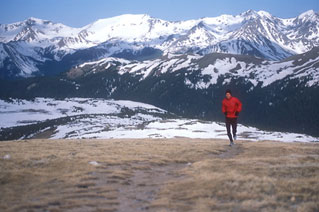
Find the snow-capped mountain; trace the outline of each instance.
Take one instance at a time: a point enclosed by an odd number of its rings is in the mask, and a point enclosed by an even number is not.
[[[25,21],[11,24],[0,24],[0,42],[7,43],[17,41],[23,41],[27,43],[31,46],[46,48],[47,47],[56,45],[56,47],[59,47],[59,50],[75,49],[82,48],[86,48],[90,47],[89,42],[84,39],[81,35],[82,28],[75,28],[69,27],[59,23],[54,23],[50,21],[34,18],[30,18]]]
[[[304,53],[319,45],[319,15],[313,11],[308,11],[295,18],[287,19],[277,18],[264,11],[249,11],[235,16],[229,15],[223,15],[218,17],[176,22],[172,22],[154,18],[147,15],[124,15],[106,19],[102,19],[81,28],[72,28],[58,23],[32,18],[15,24],[0,24],[0,78],[27,77],[37,75],[45,75],[64,71],[72,66],[88,61],[94,60],[109,56],[132,57],[147,48],[156,51],[155,56],[159,56],[159,51],[164,55],[171,53],[176,54],[192,53],[204,55],[214,52],[249,55],[270,60],[280,60],[296,54]]]

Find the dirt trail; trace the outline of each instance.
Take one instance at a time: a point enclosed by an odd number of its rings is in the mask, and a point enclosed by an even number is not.
[[[236,144],[232,146],[228,146],[224,149],[226,149],[226,151],[218,155],[219,158],[224,159],[232,158],[244,152],[242,145],[243,144],[236,143]]]
[[[65,211],[94,211],[97,206],[101,210],[125,212],[148,211],[151,203],[156,197],[157,194],[161,188],[171,181],[181,179],[185,177],[177,172],[187,166],[186,164],[177,164],[179,163],[164,165],[152,165],[147,162],[139,162],[126,165],[116,165],[110,166],[106,164],[99,165],[95,171],[88,173],[80,179],[81,183],[76,185],[77,189],[72,189],[66,192],[67,200],[70,201],[76,201],[91,202],[91,205],[78,205],[78,207],[74,207],[70,210]],[[129,173],[125,173],[124,175],[114,173],[124,173],[127,170],[133,170]],[[96,205],[92,203],[100,200],[105,200]],[[59,202],[55,202],[55,205],[59,205]],[[105,190],[100,188],[108,188]],[[52,210],[55,207],[51,207]]]
[[[129,180],[131,181],[126,185],[119,187],[119,200],[120,204],[118,208],[117,208],[119,212],[132,212],[139,211],[148,210],[151,203],[156,197],[162,186],[164,186],[172,180],[182,179],[184,177],[177,172],[186,166],[185,164],[170,164],[168,165],[151,167],[150,169],[142,170],[138,170],[134,171],[133,176]]]
[[[122,165],[108,166],[107,164],[103,165],[103,164],[98,167],[97,171],[88,174],[92,176],[91,180],[87,181],[88,185],[92,185],[89,187],[94,190],[107,185],[112,184],[112,191],[116,193],[117,198],[116,211],[121,212],[149,211],[151,203],[157,197],[159,190],[169,184],[186,178],[187,177],[179,172],[190,165],[191,167],[191,163],[188,164],[184,163],[172,163],[161,165],[152,164],[150,161],[144,161],[142,162],[134,162],[127,165]],[[204,160],[216,157],[223,159],[233,158],[243,152],[242,144],[237,144],[231,147],[226,144],[219,155],[211,155],[207,154],[199,160]],[[114,172],[119,172],[125,170],[132,170],[132,172],[125,177],[114,175]],[[87,210],[89,208],[83,208],[83,210]],[[198,160],[193,162],[199,162]]]

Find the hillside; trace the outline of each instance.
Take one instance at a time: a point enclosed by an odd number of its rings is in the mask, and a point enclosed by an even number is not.
[[[7,99],[14,98],[31,99],[37,97],[43,97],[63,99],[77,97],[128,100],[147,103],[163,109],[169,112],[185,118],[192,118],[220,122],[224,119],[223,115],[220,111],[220,105],[226,89],[231,88],[235,96],[239,97],[244,104],[244,108],[240,116],[241,123],[266,130],[292,132],[319,136],[319,113],[316,112],[319,105],[318,95],[319,91],[319,49],[317,47],[308,52],[290,57],[281,61],[269,61],[249,56],[214,53],[201,56],[192,54],[174,55],[170,54],[157,59],[142,61],[130,60],[115,58],[105,58],[97,61],[87,62],[74,67],[61,75],[50,77],[40,77],[21,80],[9,81],[4,80],[0,81],[0,99]]]
[[[1,192],[0,201],[0,211],[117,211],[121,212],[138,211],[255,211],[319,211],[319,179],[319,147],[317,143],[252,142],[238,141],[234,147],[229,147],[226,140],[206,140],[178,138],[180,139],[140,140],[127,139],[101,140],[31,140],[0,142],[0,188]]]

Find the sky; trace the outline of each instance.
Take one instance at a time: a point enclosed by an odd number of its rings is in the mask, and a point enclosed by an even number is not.
[[[124,14],[147,14],[153,17],[169,21],[177,21],[194,19],[198,19],[204,17],[215,17],[224,14],[237,15],[250,9],[257,11],[262,10],[266,11],[277,17],[284,18],[290,18],[295,17],[304,12],[310,10],[319,11],[319,0],[0,0],[0,23],[5,24],[18,22],[33,17],[60,23],[73,27],[82,27],[97,20],[116,16]]]

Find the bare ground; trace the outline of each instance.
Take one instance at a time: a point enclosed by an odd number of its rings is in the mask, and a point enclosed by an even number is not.
[[[0,211],[121,211],[125,212],[136,211],[319,211],[319,144],[313,143],[248,142],[239,140],[235,146],[229,148],[227,140],[213,140],[178,138],[176,139],[142,139],[138,140],[126,139],[116,140],[32,140],[0,142]]]

